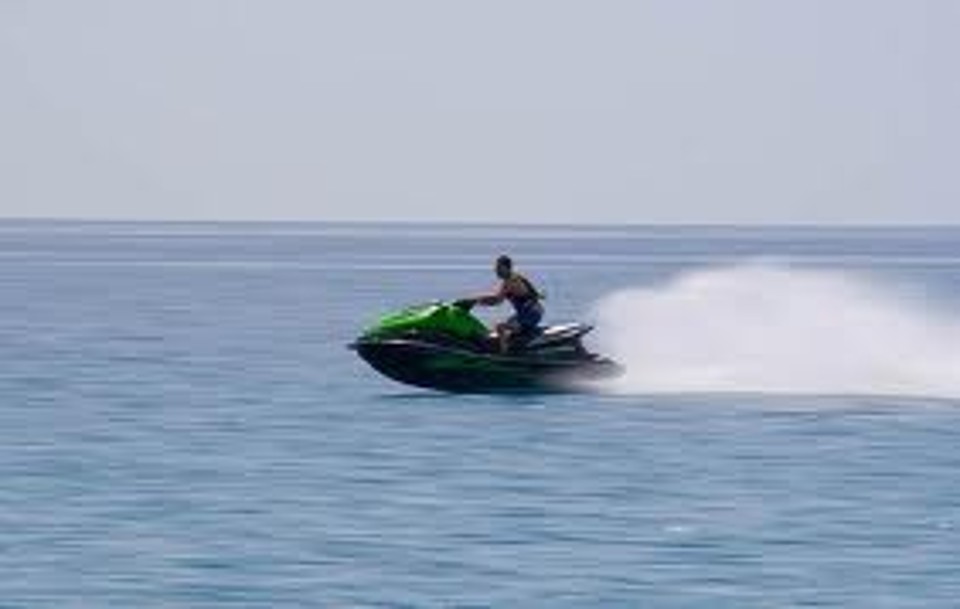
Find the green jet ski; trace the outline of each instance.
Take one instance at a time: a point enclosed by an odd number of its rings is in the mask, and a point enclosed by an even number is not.
[[[593,327],[576,323],[544,327],[512,339],[509,353],[500,353],[497,342],[486,326],[470,312],[470,305],[462,303],[434,303],[408,308],[383,318],[349,346],[380,373],[396,381],[420,387],[453,392],[479,393],[568,391],[584,389],[585,383],[618,376],[623,369],[610,359],[591,353],[583,346],[582,339]]]

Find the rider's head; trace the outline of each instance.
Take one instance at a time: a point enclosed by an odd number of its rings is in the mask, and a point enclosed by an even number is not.
[[[495,269],[496,275],[501,279],[505,279],[509,278],[512,272],[513,264],[511,258],[506,255],[502,255],[497,258]]]

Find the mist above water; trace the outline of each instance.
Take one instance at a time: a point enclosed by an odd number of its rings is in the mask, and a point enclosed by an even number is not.
[[[607,296],[595,306],[599,347],[626,366],[627,372],[611,386],[618,392],[753,392],[797,394],[881,394],[960,397],[960,314],[945,313],[916,297],[874,279],[839,271],[805,270],[767,263],[689,272],[661,285],[620,291]]]

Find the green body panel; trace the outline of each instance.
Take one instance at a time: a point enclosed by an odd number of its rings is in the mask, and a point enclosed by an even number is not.
[[[459,339],[468,340],[482,339],[488,335],[488,329],[482,322],[463,308],[445,303],[435,303],[408,308],[402,311],[382,317],[379,322],[365,332],[364,338],[380,338],[397,337],[416,332],[442,333]]]

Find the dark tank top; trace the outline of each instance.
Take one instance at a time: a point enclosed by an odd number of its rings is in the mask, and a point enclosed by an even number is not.
[[[521,275],[516,275],[528,290],[523,296],[512,295],[508,296],[508,299],[518,314],[522,314],[526,312],[538,310],[539,306],[540,295],[538,291],[528,279]]]

